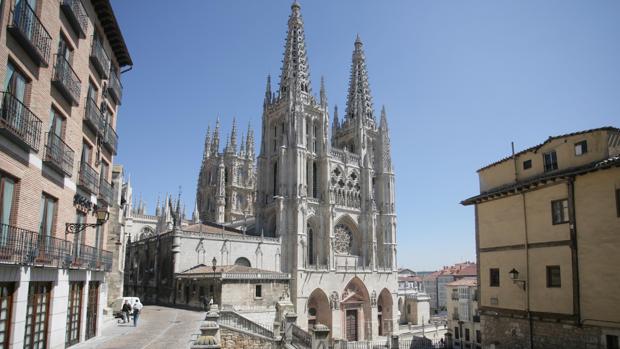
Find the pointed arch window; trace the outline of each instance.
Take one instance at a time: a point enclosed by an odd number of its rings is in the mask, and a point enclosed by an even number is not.
[[[315,265],[316,263],[316,259],[314,245],[315,236],[314,235],[314,231],[310,225],[311,224],[307,224],[307,244],[308,260],[308,264],[311,265]]]
[[[278,165],[277,160],[274,164],[273,169],[273,196],[275,196],[277,195],[278,179],[277,180],[278,174]]]
[[[316,162],[313,162],[312,167],[312,197],[314,198],[318,198],[318,192],[317,169]]]

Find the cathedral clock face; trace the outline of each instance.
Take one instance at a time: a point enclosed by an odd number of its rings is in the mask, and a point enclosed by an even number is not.
[[[335,228],[334,243],[334,249],[336,253],[345,254],[350,254],[351,252],[352,238],[352,234],[350,230],[346,225],[342,224],[338,224]]]

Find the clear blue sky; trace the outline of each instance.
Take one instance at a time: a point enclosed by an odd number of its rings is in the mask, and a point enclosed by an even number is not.
[[[475,260],[474,208],[461,206],[458,202],[478,192],[477,169],[509,154],[511,140],[519,150],[544,141],[549,136],[608,125],[620,126],[620,1],[521,0],[517,1],[330,1],[301,1],[314,92],[318,93],[320,76],[324,74],[330,107],[344,108],[352,50],[356,32],[363,39],[376,113],[385,103],[390,127],[397,186],[399,265],[424,271],[467,259]],[[116,162],[124,165],[131,177],[135,195],[142,194],[152,212],[158,193],[176,192],[180,185],[188,208],[193,206],[206,126],[213,125],[218,114],[223,121],[224,132],[228,132],[233,115],[244,128],[250,120],[259,134],[266,74],[278,79],[291,1],[112,1],[135,65],[134,69],[123,75],[124,98],[118,125],[121,146]]]

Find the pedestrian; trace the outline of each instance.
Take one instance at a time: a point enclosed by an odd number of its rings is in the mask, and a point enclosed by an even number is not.
[[[213,302],[213,297],[210,297],[210,300],[208,306],[208,311],[212,310],[211,309],[212,304],[213,306],[214,300]]]
[[[125,300],[121,310],[123,318],[123,323],[128,323],[129,321],[129,316],[132,310],[132,308],[130,304],[129,305],[129,300]]]
[[[142,303],[138,300],[136,300],[134,304],[132,309],[133,311],[133,326],[136,327],[140,313],[143,307]]]

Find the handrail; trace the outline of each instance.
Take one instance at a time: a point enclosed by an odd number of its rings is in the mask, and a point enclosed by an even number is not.
[[[55,54],[56,60],[54,70],[53,81],[60,85],[64,93],[71,101],[75,105],[77,105],[80,97],[81,81],[66,57],[60,54]]]
[[[96,101],[90,97],[86,97],[86,102],[84,118],[96,132],[94,133],[105,133],[105,122]]]
[[[85,162],[80,162],[80,169],[78,179],[78,185],[80,185],[93,194],[98,194],[98,176],[96,171],[89,164]]]
[[[27,40],[46,67],[48,65],[52,38],[34,11],[28,3],[28,1],[21,1],[14,6],[13,12],[12,27],[17,29],[23,38]]]
[[[59,169],[67,176],[71,176],[73,169],[74,151],[65,143],[61,137],[52,132],[47,132],[47,140],[45,150],[45,161],[49,162]]]
[[[220,325],[222,325],[242,330],[259,335],[269,338],[274,338],[273,328],[271,326],[255,322],[241,315],[234,311],[228,310],[220,310],[220,317],[219,321]]]
[[[72,23],[80,33],[79,33],[81,37],[84,37],[87,30],[88,22],[88,17],[85,10],[84,6],[80,0],[62,0],[62,7],[67,10],[68,17]]]
[[[25,105],[15,96],[9,92],[2,92],[2,98],[0,108],[0,127],[8,130],[12,134],[29,147],[36,152],[38,152],[41,135],[42,121]]]
[[[291,326],[292,342],[294,344],[300,345],[306,348],[311,348],[312,343],[312,338],[310,334],[295,324],[293,323],[289,325]]]
[[[109,58],[101,42],[93,35],[93,42],[91,52],[91,57],[95,63],[95,67],[98,69],[100,74],[106,79],[109,72],[111,63]]]

